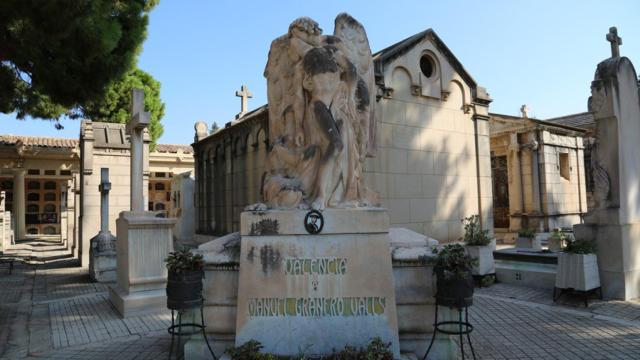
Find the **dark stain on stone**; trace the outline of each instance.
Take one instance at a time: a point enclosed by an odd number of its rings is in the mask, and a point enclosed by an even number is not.
[[[265,245],[260,248],[260,259],[262,267],[262,271],[266,274],[272,271],[278,270],[280,267],[280,261],[281,259],[279,251],[275,249],[270,245]]]
[[[338,72],[338,66],[333,58],[331,50],[321,47],[317,47],[308,51],[305,55],[303,61],[303,66],[304,70],[307,74],[312,76],[314,75],[326,73],[334,73]]]
[[[367,86],[362,78],[359,78],[356,89],[357,110],[361,112],[365,111],[369,105],[370,100],[369,93]]]
[[[251,224],[251,228],[249,234],[251,236],[271,235],[275,235],[279,234],[279,224],[277,220],[273,219],[263,219],[258,222]]]
[[[303,160],[307,160],[315,156],[316,152],[318,149],[318,145],[312,145],[308,147],[307,147],[304,152],[303,155]]]
[[[248,254],[247,255],[247,260],[251,262],[253,262],[255,255],[255,248],[256,247],[252,246]]]

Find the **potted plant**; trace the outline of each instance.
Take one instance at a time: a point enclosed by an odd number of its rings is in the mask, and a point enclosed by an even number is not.
[[[202,280],[204,276],[203,265],[203,257],[199,254],[195,254],[185,247],[178,251],[170,252],[166,260],[168,272],[168,278],[166,290],[167,296],[167,307],[172,310],[180,310],[187,309],[199,306],[202,302]]]
[[[463,239],[466,245],[467,252],[472,258],[477,259],[477,263],[473,268],[472,274],[482,276],[495,273],[495,267],[493,255],[493,251],[495,247],[495,239],[492,239],[489,235],[489,230],[483,230],[481,227],[478,215],[473,215],[462,220],[463,221],[465,233]]]
[[[565,245],[565,241],[567,240],[568,236],[561,229],[557,228],[555,229],[554,229],[551,235],[548,240],[548,249],[551,251],[561,251],[562,249]]]
[[[567,239],[567,243],[562,252],[558,257],[558,263],[556,275],[556,289],[571,289],[584,292],[599,288],[600,283],[595,244],[591,241],[585,240],[577,240]]]
[[[434,247],[433,252],[435,255],[434,262],[434,272],[436,275],[436,298],[439,305],[461,308],[472,305],[474,286],[472,271],[473,267],[476,262],[467,252],[464,246],[460,244],[448,244],[439,249]]]
[[[516,248],[530,248],[536,250],[541,250],[541,244],[540,239],[537,238],[534,230],[530,228],[523,228],[518,231],[518,237],[516,243]]]

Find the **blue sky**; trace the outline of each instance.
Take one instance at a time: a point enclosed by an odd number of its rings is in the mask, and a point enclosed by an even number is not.
[[[589,88],[597,63],[610,55],[610,45],[604,38],[610,26],[616,26],[622,39],[621,54],[630,58],[640,71],[640,26],[638,20],[640,1],[499,1],[495,0],[477,1],[377,1],[262,1],[162,0],[151,14],[148,36],[139,60],[139,67],[149,72],[162,83],[161,95],[167,107],[163,121],[165,131],[160,143],[191,143],[193,139],[193,123],[200,120],[221,125],[231,120],[240,108],[240,99],[234,96],[241,84],[247,84],[254,97],[248,101],[250,109],[266,103],[266,83],[262,75],[271,40],[286,32],[290,22],[300,16],[309,16],[318,21],[326,33],[333,33],[333,20],[338,13],[346,11],[365,25],[373,52],[428,28],[433,28],[479,84],[487,88],[493,100],[489,111],[516,115],[522,104],[528,104],[531,116],[543,119],[586,110]],[[63,120],[64,130],[56,131],[51,122],[38,120],[17,121],[13,115],[0,115],[1,133],[66,137],[78,137],[79,121]]]

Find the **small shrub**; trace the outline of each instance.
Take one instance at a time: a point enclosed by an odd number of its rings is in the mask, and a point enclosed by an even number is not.
[[[232,360],[393,360],[393,355],[390,349],[392,343],[385,343],[377,336],[364,348],[359,349],[352,346],[347,346],[339,352],[334,351],[332,355],[321,357],[309,357],[304,355],[300,355],[293,357],[276,356],[272,354],[259,353],[263,347],[260,342],[253,340],[249,341],[238,347],[231,347],[224,352],[229,355]]]
[[[571,238],[566,238],[566,245],[563,249],[564,253],[579,254],[591,254],[595,253],[597,249],[596,245],[593,241],[585,240],[579,239],[581,240],[574,240]]]
[[[261,343],[255,340],[251,340],[238,347],[231,347],[225,350],[225,353],[229,355],[232,360],[275,360],[278,358],[273,355],[260,353],[260,351],[263,347]]]
[[[489,230],[484,230],[481,228],[479,215],[473,215],[462,220],[464,227],[465,233],[463,239],[466,245],[471,246],[485,246],[491,244],[491,238],[489,235]]]
[[[186,271],[193,271],[202,270],[204,265],[203,256],[199,254],[194,254],[188,247],[184,247],[178,251],[170,252],[168,257],[165,260],[168,271],[174,273],[178,273]]]
[[[448,244],[439,249],[435,247],[432,251],[437,255],[433,261],[434,271],[437,269],[442,269],[446,279],[450,279],[454,278],[459,279],[466,279],[469,273],[475,264],[477,264],[477,260],[469,255],[466,250],[465,247],[460,244]]]
[[[535,233],[534,229],[528,228],[523,228],[518,231],[518,236],[520,237],[529,238],[533,238],[535,237]]]

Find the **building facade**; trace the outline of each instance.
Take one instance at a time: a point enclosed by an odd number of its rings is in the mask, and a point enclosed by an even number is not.
[[[103,123],[82,121],[80,139],[0,135],[0,193],[4,193],[0,232],[16,240],[47,237],[61,240],[75,256],[79,258],[83,266],[88,265],[89,241],[100,230],[100,194],[98,188],[100,181],[100,168],[109,168],[111,183],[109,221],[111,233],[116,234],[115,222],[120,211],[130,210],[129,189],[130,160],[128,139],[124,124]],[[175,174],[193,170],[193,151],[189,145],[177,145],[159,144],[150,152],[148,139],[145,145],[145,195],[150,210],[157,211],[159,217],[172,214],[171,181]]]

